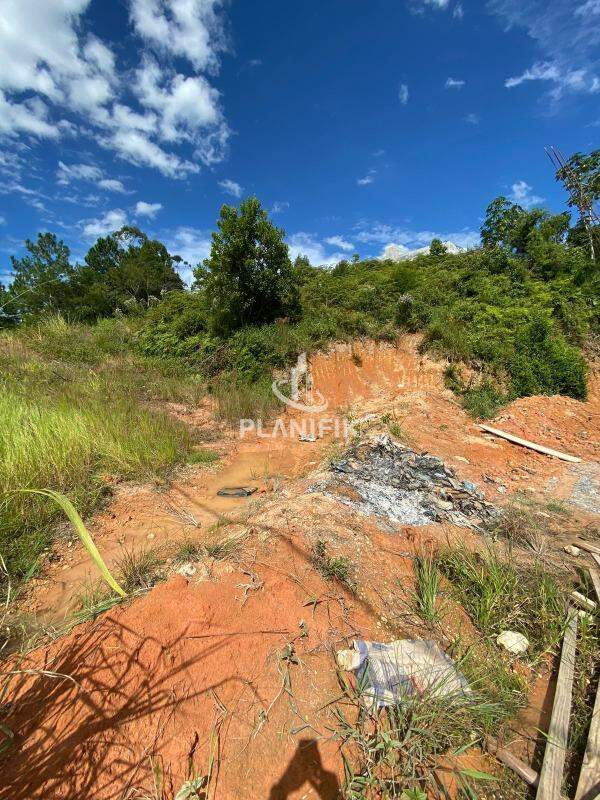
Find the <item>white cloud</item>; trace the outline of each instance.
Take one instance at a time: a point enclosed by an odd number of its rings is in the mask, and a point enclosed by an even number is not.
[[[530,81],[538,81],[550,84],[549,98],[553,101],[553,107],[565,95],[571,93],[592,93],[600,90],[600,27],[593,18],[600,10],[600,0],[583,0],[576,4],[571,0],[553,0],[544,4],[538,0],[488,0],[488,9],[497,16],[506,29],[523,28],[538,47],[539,56],[529,68],[506,81],[507,88],[511,88]]]
[[[413,0],[412,9],[417,12],[421,12],[427,7],[431,7],[438,10],[444,10],[448,8],[451,0]]]
[[[5,225],[6,223],[6,218],[4,216],[0,216],[0,226]]]
[[[116,179],[105,178],[99,181],[98,186],[103,189],[117,193],[125,194],[129,193],[125,186],[121,181]]]
[[[225,193],[229,194],[237,198],[241,197],[244,191],[242,186],[238,183],[229,179],[225,179],[221,181],[220,180],[219,185]]]
[[[62,186],[66,186],[75,181],[82,181],[93,182],[100,188],[105,190],[123,194],[127,194],[128,190],[120,180],[105,177],[104,172],[98,166],[82,163],[77,163],[68,165],[59,160],[56,174],[57,178],[57,183]]]
[[[174,255],[178,255],[190,266],[182,265],[176,266],[181,277],[189,286],[194,280],[192,268],[210,255],[211,245],[211,233],[186,226],[182,226],[167,232],[162,237],[169,252]]]
[[[137,33],[158,51],[187,58],[197,70],[217,71],[218,66],[218,55],[227,49],[226,38],[218,12],[223,0],[131,0],[131,18]]]
[[[466,85],[466,81],[461,79],[455,79],[448,77],[445,83],[445,88],[450,89],[456,89],[460,90]]]
[[[479,125],[480,121],[479,115],[475,113],[469,113],[464,117],[464,121],[469,124],[474,125],[474,126]]]
[[[401,84],[399,88],[398,95],[399,100],[402,105],[407,105],[409,98],[409,87],[405,84]]]
[[[153,219],[159,211],[163,208],[162,204],[158,203],[148,203],[144,201],[137,201],[135,208],[135,212],[136,216],[141,216]]]
[[[473,247],[478,245],[480,241],[480,236],[479,232],[466,228],[459,231],[443,232],[428,230],[416,230],[394,226],[378,222],[370,223],[363,221],[356,228],[355,239],[366,244],[393,245],[400,248],[404,248],[406,252],[429,245],[434,238],[438,238],[444,241],[450,241],[463,248]]]
[[[127,218],[125,213],[122,209],[109,210],[101,217],[83,222],[83,235],[87,238],[95,238],[105,236],[123,227],[126,223]]]
[[[285,212],[290,206],[289,202],[285,201],[275,201],[272,206],[271,213],[276,214]]]
[[[371,169],[364,177],[357,179],[357,185],[362,186],[368,185],[373,183],[375,179],[376,170]]]
[[[344,251],[351,251],[354,249],[354,245],[350,242],[346,240],[341,236],[337,235],[329,237],[325,239],[325,243],[338,248]]]
[[[521,180],[514,183],[511,188],[512,192],[509,199],[527,209],[537,205],[543,202],[545,198],[532,194],[532,187],[523,180]]]
[[[454,8],[453,13],[453,17],[456,19],[462,20],[464,16],[464,9],[462,5],[462,3],[458,2]]]
[[[338,251],[328,253],[324,246],[314,234],[305,232],[298,232],[287,238],[290,252],[290,256],[293,260],[299,255],[308,257],[311,264],[315,266],[332,266],[347,257],[346,253]]]
[[[550,82],[555,85],[551,93],[553,99],[558,100],[566,91],[594,93],[600,90],[600,78],[590,74],[584,69],[579,69],[562,72],[556,63],[545,62],[535,64],[520,75],[505,80],[505,87],[510,89],[527,82],[534,81]]]
[[[90,0],[5,0],[0,27],[0,135],[56,139],[68,135],[87,135],[132,164],[153,167],[169,177],[181,178],[199,171],[196,159],[210,165],[224,159],[230,133],[221,108],[220,94],[199,71],[215,72],[226,45],[222,15],[222,0],[128,0],[134,29],[164,62],[160,63],[148,50],[132,74],[129,63],[120,71],[115,52],[88,29]],[[196,74],[184,74],[173,69],[173,58],[187,58]],[[103,188],[113,191],[125,191],[112,179]],[[174,151],[174,147],[190,146],[193,156]],[[128,47],[127,53],[140,52],[140,48]],[[77,117],[65,120],[64,113]]]

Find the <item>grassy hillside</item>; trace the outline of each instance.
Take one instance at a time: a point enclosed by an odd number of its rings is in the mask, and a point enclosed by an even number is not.
[[[4,491],[0,505],[0,551],[14,575],[26,574],[50,540],[60,512],[45,500],[13,493],[20,488],[51,488],[67,494],[84,514],[96,508],[114,479],[157,479],[186,457],[192,445],[189,430],[164,411],[156,410],[156,400],[197,400],[201,388],[181,366],[135,355],[131,350],[132,329],[119,319],[105,320],[93,327],[67,324],[60,317],[0,335],[0,485]]]

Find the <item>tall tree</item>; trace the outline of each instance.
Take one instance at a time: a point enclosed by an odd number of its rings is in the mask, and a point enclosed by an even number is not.
[[[26,239],[25,246],[28,254],[20,258],[11,257],[14,278],[9,289],[7,304],[9,313],[21,316],[61,310],[66,303],[70,290],[69,283],[74,271],[70,263],[70,249],[52,233],[39,233],[36,242]]]
[[[218,225],[219,231],[213,233],[210,257],[204,260],[203,267],[195,271],[196,278],[205,284],[213,331],[220,335],[227,335],[245,325],[269,323],[278,318],[295,316],[299,310],[298,276],[290,260],[284,231],[274,226],[257,198],[251,197],[241,203],[239,209],[226,205],[222,207]]]
[[[569,158],[556,172],[556,178],[563,183],[569,194],[568,204],[573,207],[577,207],[580,213],[580,219],[581,227],[585,233],[592,260],[600,258],[597,239],[598,218],[594,211],[594,205],[600,198],[600,148],[588,154],[576,153]],[[573,237],[577,239],[577,234]]]

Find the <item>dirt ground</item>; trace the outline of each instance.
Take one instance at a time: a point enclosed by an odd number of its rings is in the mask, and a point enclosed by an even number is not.
[[[313,477],[343,446],[329,434],[314,442],[246,435],[216,425],[209,404],[197,410],[173,406],[172,411],[202,432],[223,457],[215,467],[188,467],[167,487],[117,485],[110,505],[90,522],[90,531],[110,567],[115,565],[125,548],[158,547],[184,540],[211,542],[228,536],[239,537],[239,547],[226,562],[204,557],[189,579],[177,574],[135,602],[112,610],[29,655],[26,668],[45,672],[23,675],[11,687],[11,709],[6,722],[17,734],[12,753],[1,763],[0,797],[14,800],[85,798],[112,800],[163,796],[151,787],[162,781],[165,798],[173,796],[191,773],[211,776],[210,798],[335,798],[343,777],[329,706],[340,694],[331,650],[349,645],[354,636],[385,641],[419,634],[406,607],[414,554],[445,539],[476,540],[474,532],[437,525],[415,528],[397,525],[393,533],[330,498],[306,491]],[[419,354],[417,337],[408,337],[395,346],[364,343],[338,347],[311,359],[314,384],[330,404],[322,416],[333,415],[384,430],[391,424],[408,446],[440,456],[462,479],[474,482],[492,503],[504,504],[517,493],[541,504],[560,499],[571,505],[579,526],[596,523],[600,451],[600,375],[591,375],[588,403],[557,397],[524,398],[508,406],[491,425],[582,458],[580,465],[558,461],[483,433],[443,386],[444,365]],[[95,577],[85,550],[67,537],[58,541],[44,574],[32,581],[22,609],[56,625],[71,611],[84,582]],[[357,595],[321,578],[308,557],[316,539],[325,539],[334,554],[349,555],[358,566]],[[547,673],[536,682],[523,732],[546,724],[550,680]],[[250,499],[216,497],[219,487],[253,485],[258,490]],[[534,733],[515,742],[515,752],[532,757]],[[557,559],[572,535],[566,527],[553,544]]]

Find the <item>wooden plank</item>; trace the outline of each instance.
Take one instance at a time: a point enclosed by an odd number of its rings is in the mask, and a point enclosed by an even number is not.
[[[504,748],[500,747],[496,739],[488,735],[485,739],[485,748],[500,761],[507,766],[527,783],[532,786],[537,787],[539,780],[539,774],[528,765]]]
[[[592,581],[596,595],[600,602],[600,574],[597,569],[592,568],[588,570]],[[600,561],[600,557],[597,557],[599,561]]]
[[[598,566],[600,567],[600,555],[593,553],[592,552],[592,557],[595,561]]]
[[[576,792],[575,800],[597,800],[600,796],[600,684],[596,694],[595,703],[582,765]]]
[[[540,800],[560,800],[563,773],[567,747],[575,661],[578,617],[571,609],[563,642],[552,712],[536,798]]]
[[[587,611],[595,611],[597,607],[597,603],[589,599],[581,593],[577,591],[573,591],[570,596],[573,602],[580,607]]]
[[[595,546],[588,543],[588,542],[577,539],[574,543],[574,545],[590,553],[600,556],[600,547]],[[595,560],[600,564],[600,560],[599,562],[596,558]]]
[[[483,430],[491,434],[507,440],[513,443],[562,460],[574,463],[580,463],[582,459],[577,457],[554,450],[545,446],[534,443],[498,429],[493,428],[487,425],[481,424],[478,426]]]

